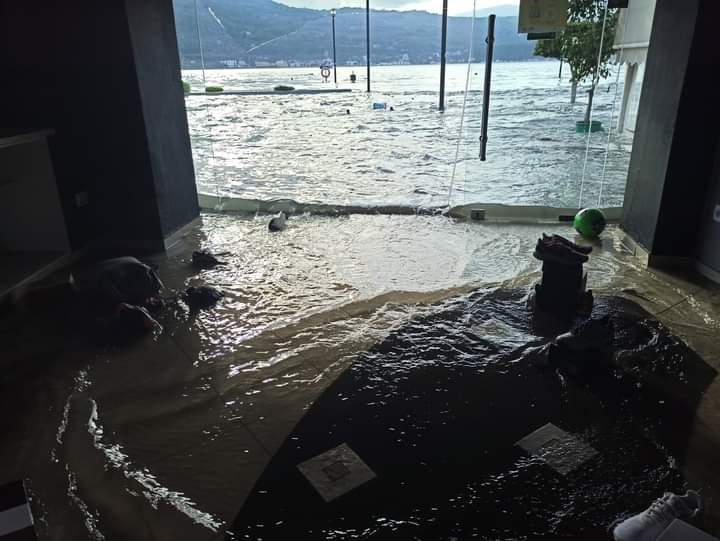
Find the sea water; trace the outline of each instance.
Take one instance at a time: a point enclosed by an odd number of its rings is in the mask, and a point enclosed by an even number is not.
[[[589,135],[575,132],[575,123],[585,117],[588,85],[580,85],[575,105],[570,103],[571,86],[567,68],[560,79],[556,61],[496,62],[493,68],[490,102],[487,162],[479,160],[479,140],[482,116],[484,64],[470,65],[469,92],[465,94],[468,65],[448,65],[445,112],[438,111],[439,65],[372,67],[371,93],[367,93],[364,67],[338,67],[338,85],[324,81],[318,68],[300,68],[207,70],[204,84],[220,85],[226,90],[272,90],[278,83],[301,89],[349,89],[353,92],[306,95],[189,95],[186,102],[198,187],[201,192],[244,198],[264,199],[288,198],[307,203],[352,204],[394,204],[426,206],[476,202],[560,206],[590,205],[615,206],[622,204],[632,142],[632,131],[617,132],[624,71],[622,66],[611,66],[611,76],[600,82],[594,97],[593,120],[601,121],[605,130]],[[196,93],[203,91],[203,72],[193,70],[182,73]],[[387,109],[373,109],[373,103],[387,103]],[[353,71],[359,78],[356,84],[349,82]],[[463,103],[465,107],[464,125],[460,131]]]

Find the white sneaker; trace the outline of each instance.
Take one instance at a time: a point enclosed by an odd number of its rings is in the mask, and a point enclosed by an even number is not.
[[[683,496],[670,493],[665,493],[663,497],[655,501],[647,510],[627,519],[616,526],[613,531],[615,541],[655,541],[674,519],[687,519],[695,517],[702,510],[702,501],[700,495],[694,491],[689,491]]]

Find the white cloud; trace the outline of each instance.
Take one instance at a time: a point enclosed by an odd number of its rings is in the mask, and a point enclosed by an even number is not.
[[[374,9],[395,9],[404,11],[416,9],[438,13],[442,12],[442,0],[370,0],[370,6]],[[345,7],[365,7],[365,0],[276,0],[284,4],[296,7],[305,7],[319,9],[325,9]],[[448,10],[450,15],[462,14],[471,12],[473,8],[473,0],[449,0]],[[477,0],[477,10],[499,5],[518,4],[520,0]]]

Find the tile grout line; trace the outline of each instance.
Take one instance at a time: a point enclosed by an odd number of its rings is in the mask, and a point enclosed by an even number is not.
[[[672,309],[687,301],[690,297],[686,297],[665,308],[659,312],[652,314],[654,318],[655,317],[659,316]]]

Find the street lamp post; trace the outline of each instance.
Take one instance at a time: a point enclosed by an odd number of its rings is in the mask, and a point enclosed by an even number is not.
[[[448,0],[443,0],[442,23],[441,41],[440,74],[439,110],[444,112],[445,85],[446,63],[447,30],[448,18]]]
[[[336,58],[336,44],[335,23],[336,9],[332,8],[330,12],[332,19],[332,34],[333,56],[333,66],[334,82],[337,86],[337,81]]]
[[[367,91],[369,94],[371,90],[370,77],[370,18],[370,0],[366,0],[366,51],[367,73]]]

